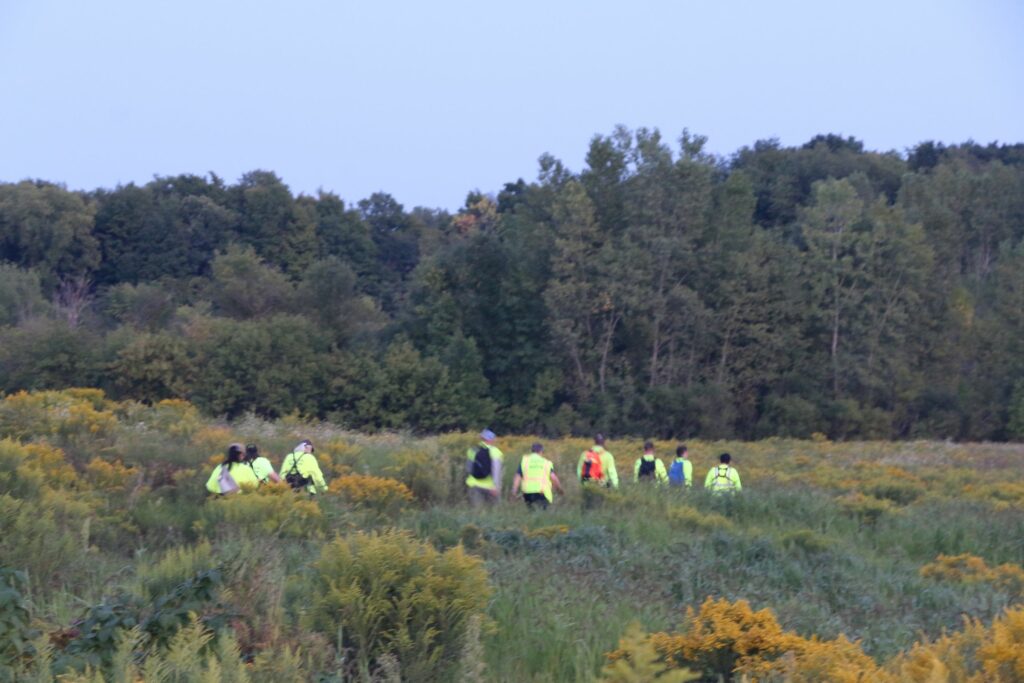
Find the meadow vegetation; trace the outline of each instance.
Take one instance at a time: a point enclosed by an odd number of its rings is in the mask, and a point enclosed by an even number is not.
[[[546,450],[568,491],[546,512],[528,511],[519,501],[477,511],[464,504],[464,458],[473,434],[451,433],[428,437],[389,433],[366,435],[295,418],[211,421],[181,399],[148,404],[112,400],[94,389],[9,394],[0,407],[0,680],[61,681],[644,681],[987,681],[1024,681],[1024,449],[1019,445],[769,439],[756,442],[690,441],[698,482],[719,452],[729,451],[743,476],[744,492],[733,497],[632,485],[632,462],[640,453],[640,440],[609,440],[624,484],[620,491],[581,490],[573,474],[586,439],[547,439]],[[224,499],[207,496],[204,481],[230,441],[255,442],[277,465],[299,438],[312,438],[330,490],[314,500],[276,484]],[[499,437],[507,458],[505,490],[534,436]],[[657,453],[665,458],[676,443],[656,442]]]

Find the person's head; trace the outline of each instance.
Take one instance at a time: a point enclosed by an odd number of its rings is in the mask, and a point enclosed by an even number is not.
[[[684,444],[680,444],[676,449],[676,457],[686,457],[688,453],[688,447]]]
[[[254,444],[247,444],[245,447],[245,461],[251,462],[255,460],[259,455],[258,447]]]
[[[603,447],[605,444],[605,436],[601,433],[597,433],[594,438],[594,444]]]
[[[646,441],[643,446],[645,454],[653,453],[654,449],[654,444],[650,441]]]
[[[725,464],[729,464],[731,461],[731,454],[727,453],[722,453],[719,457],[720,463]]]
[[[538,442],[533,444],[531,448],[532,453],[541,454],[543,453],[544,449],[542,444]]]
[[[312,443],[309,439],[304,439],[298,443],[294,450],[298,452],[310,453],[314,452],[314,448]]]
[[[244,446],[239,443],[232,443],[228,447],[224,464],[228,465],[242,462],[244,455]]]
[[[489,429],[484,429],[479,435],[481,439],[485,442],[489,444],[495,441],[496,437],[495,433]]]

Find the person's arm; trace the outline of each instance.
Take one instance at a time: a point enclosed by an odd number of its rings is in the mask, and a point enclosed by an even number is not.
[[[615,463],[614,457],[610,452],[604,451],[607,456],[607,469],[609,482],[613,488],[618,489],[619,487],[619,479]]]
[[[310,452],[308,461],[311,463],[309,476],[313,479],[313,484],[316,490],[323,492],[327,492],[327,484],[316,457]]]
[[[642,458],[638,458],[635,462],[634,469],[634,481],[636,484],[639,480],[639,472],[641,464]]]
[[[206,484],[206,489],[211,493],[218,494],[220,491],[218,481],[219,474],[222,466],[220,465],[214,468]]]
[[[502,485],[502,460],[499,456],[498,458],[492,457],[492,479],[494,486],[492,490],[492,495],[500,498]]]
[[[735,490],[738,491],[742,490],[742,486],[739,473],[734,467],[732,471],[734,475],[735,486]]]
[[[656,478],[658,483],[665,484],[668,482],[668,478],[667,471],[663,463],[660,459],[656,458],[655,460]]]
[[[684,459],[683,464],[683,468],[685,480],[685,484],[688,488],[693,486],[693,472],[692,463],[688,459]]]
[[[550,474],[551,480],[554,490],[560,494],[565,494],[564,490],[557,475],[552,471]]]
[[[578,461],[577,468],[577,479],[582,480],[582,469],[583,465],[586,455],[585,453],[581,453]]]
[[[704,489],[709,489],[712,487],[712,483],[714,479],[714,475],[716,468],[712,467],[708,472],[705,478],[704,485]]]
[[[518,493],[522,480],[521,474],[517,472],[514,478],[511,492],[511,496],[515,497]]]

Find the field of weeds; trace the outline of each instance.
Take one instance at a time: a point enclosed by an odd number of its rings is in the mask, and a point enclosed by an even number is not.
[[[125,681],[629,681],[633,680],[886,681],[1024,681],[1024,446],[987,444],[796,441],[688,442],[698,486],[684,490],[633,484],[633,464],[641,451],[640,439],[608,440],[622,481],[619,491],[580,489],[575,464],[590,440],[569,438],[543,442],[567,491],[548,511],[530,511],[507,495],[516,466],[536,437],[498,435],[505,455],[503,503],[476,510],[465,504],[465,452],[476,440],[473,434],[367,436],[301,420],[214,422],[179,400],[147,405],[109,401],[95,389],[8,395],[0,407],[0,680]],[[209,497],[203,485],[230,442],[256,443],[276,466],[301,437],[312,439],[330,490],[315,498],[275,485],[228,497]],[[711,496],[698,485],[721,452],[729,452],[743,479],[743,492],[734,496]],[[677,443],[655,442],[656,454],[668,463]]]

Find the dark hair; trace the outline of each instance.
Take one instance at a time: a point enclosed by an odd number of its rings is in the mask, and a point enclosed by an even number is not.
[[[594,443],[597,445],[603,446],[605,442],[605,436],[601,433],[597,433],[594,438]]]
[[[250,461],[255,460],[259,455],[258,447],[254,444],[247,444],[245,447],[245,460]]]
[[[227,450],[225,459],[223,464],[230,467],[231,464],[240,463],[243,459],[244,447],[240,444],[234,443],[229,445]]]
[[[726,464],[727,464],[731,462],[731,456],[730,454],[726,452],[727,453],[722,453],[719,457],[721,463]]]
[[[532,445],[531,450],[534,453],[539,453],[543,451],[543,446],[541,443],[537,442]]]
[[[646,441],[643,446],[643,447],[645,451],[652,450],[654,449],[654,444],[650,441]]]
[[[681,456],[689,450],[685,444],[680,444],[676,449],[676,454],[677,456]]]

